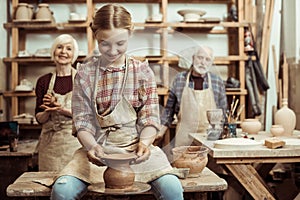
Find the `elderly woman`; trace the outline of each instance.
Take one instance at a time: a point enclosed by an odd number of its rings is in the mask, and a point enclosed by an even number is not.
[[[38,161],[40,171],[59,171],[70,161],[75,150],[81,146],[77,139],[72,134],[72,120],[71,105],[73,82],[76,72],[72,65],[76,60],[78,56],[78,45],[75,39],[70,34],[61,34],[54,41],[51,48],[51,57],[56,66],[55,70],[40,77],[37,82],[35,91],[36,93],[36,102],[35,115],[38,123],[42,124],[42,130],[38,147]]]

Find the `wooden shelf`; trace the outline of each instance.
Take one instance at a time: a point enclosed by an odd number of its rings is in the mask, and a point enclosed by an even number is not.
[[[93,17],[95,7],[97,3],[116,3],[125,4],[129,3],[154,4],[158,4],[158,10],[162,15],[162,22],[158,23],[146,22],[141,19],[133,24],[135,28],[134,32],[141,33],[154,34],[159,36],[160,44],[160,49],[166,49],[166,51],[160,51],[160,55],[136,56],[137,59],[144,60],[148,60],[150,64],[158,63],[162,68],[162,75],[163,85],[169,85],[169,67],[177,68],[179,58],[174,54],[168,54],[168,36],[178,32],[198,34],[222,34],[228,36],[228,42],[234,42],[235,44],[228,44],[228,56],[217,56],[214,60],[214,65],[226,66],[230,66],[230,69],[235,70],[236,77],[238,77],[242,87],[238,89],[226,89],[226,95],[239,95],[241,104],[245,104],[247,92],[245,85],[245,63],[249,57],[244,52],[244,28],[254,24],[245,17],[247,6],[243,0],[235,0],[238,11],[238,22],[217,21],[216,23],[206,23],[204,22],[194,23],[178,21],[176,22],[167,21],[168,15],[168,4],[178,4],[176,3],[186,4],[187,0],[150,0],[146,1],[136,0],[67,0],[63,1],[59,0],[43,0],[43,3],[54,4],[83,4],[87,9],[87,20],[79,23],[59,22],[37,22],[33,20],[28,22],[24,22],[10,21],[2,25],[8,32],[12,38],[10,46],[11,52],[11,57],[3,58],[3,62],[8,66],[9,73],[11,74],[11,83],[9,87],[11,91],[4,91],[3,96],[7,98],[11,98],[12,109],[11,114],[13,116],[18,114],[20,105],[23,104],[23,98],[28,97],[35,97],[34,91],[30,92],[16,92],[12,91],[18,83],[20,77],[19,73],[21,73],[20,67],[34,67],[44,65],[55,66],[50,57],[17,57],[19,50],[26,50],[26,34],[40,34],[83,33],[87,35],[87,54],[91,53],[95,48],[95,43],[92,31],[89,27],[90,22]],[[191,0],[187,3],[194,4],[225,4],[229,10],[233,0]],[[168,95],[168,88],[158,88],[158,95],[165,97]],[[16,8],[19,0],[10,0],[12,10]],[[22,0],[23,3],[36,4],[29,0]],[[82,62],[86,56],[80,56],[77,61]]]
[[[33,57],[19,57],[13,58],[9,57],[3,58],[3,62],[6,63],[18,62],[19,64],[28,65],[35,63],[36,64],[41,63],[49,65],[53,65],[54,67],[54,62],[52,61],[50,57],[37,57],[31,56]],[[77,61],[81,62],[87,57],[85,56],[79,56],[77,60]],[[38,67],[37,64],[36,66]]]
[[[36,95],[35,96],[35,91],[30,91],[26,92],[28,91],[25,92],[21,91],[23,92],[19,91],[17,92],[15,91],[7,91],[3,93],[3,96],[6,97],[35,97]]]

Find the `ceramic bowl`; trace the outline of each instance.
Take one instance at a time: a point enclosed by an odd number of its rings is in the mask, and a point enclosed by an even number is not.
[[[249,119],[244,119],[241,124],[242,131],[249,134],[256,134],[260,131],[262,126],[260,121],[258,119],[252,118],[247,118]]]
[[[207,147],[201,146],[180,146],[172,149],[173,157],[173,161],[172,166],[178,168],[188,168],[190,169],[188,177],[198,177],[206,166],[208,161],[208,154],[209,150]]]
[[[270,134],[271,132],[272,136],[276,137],[279,136],[283,136],[285,131],[284,132],[284,127],[281,125],[272,125],[270,129]]]

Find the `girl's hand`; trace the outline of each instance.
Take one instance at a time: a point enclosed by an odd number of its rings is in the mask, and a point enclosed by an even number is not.
[[[141,142],[140,141],[138,145],[137,154],[138,158],[135,161],[136,164],[140,163],[149,159],[150,155],[151,155],[149,147],[144,144]]]
[[[88,151],[87,156],[89,161],[94,164],[98,166],[104,166],[104,165],[101,161],[101,157],[102,157],[106,154],[103,151],[102,147],[98,144],[94,146]]]

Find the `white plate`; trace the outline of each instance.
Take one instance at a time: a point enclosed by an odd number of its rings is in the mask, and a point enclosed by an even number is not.
[[[251,139],[243,138],[229,138],[220,140],[214,142],[214,146],[215,148],[226,149],[251,149],[256,148],[263,145],[262,144],[262,143]]]
[[[300,139],[294,138],[286,138],[288,139],[283,139],[284,142],[285,140],[285,147],[297,147],[295,146],[300,147]]]

